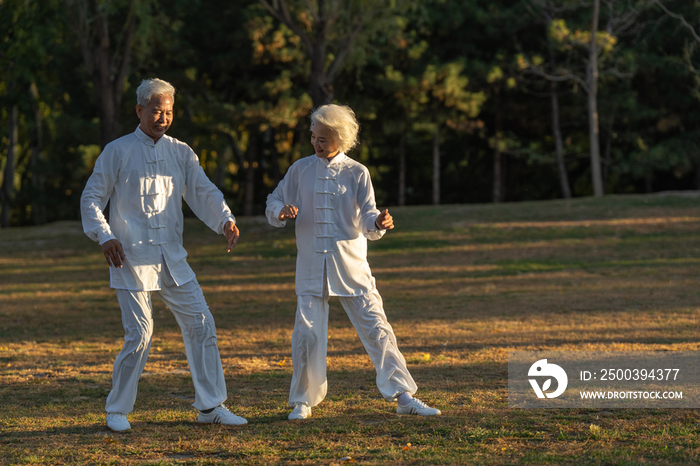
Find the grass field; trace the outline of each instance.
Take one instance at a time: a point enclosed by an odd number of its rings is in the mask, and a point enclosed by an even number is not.
[[[511,204],[392,208],[397,228],[370,246],[369,258],[389,318],[419,389],[419,397],[444,411],[440,418],[425,419],[395,415],[395,406],[382,400],[374,384],[374,370],[338,301],[332,299],[328,359],[329,395],[306,422],[289,422],[286,402],[291,374],[290,342],[295,310],[294,279],[295,246],[293,228],[273,229],[261,218],[239,218],[242,237],[239,246],[227,256],[225,241],[194,219],[186,222],[185,245],[217,323],[219,344],[229,391],[228,407],[249,420],[249,426],[234,429],[197,425],[193,391],[180,334],[173,315],[155,298],[155,335],[151,355],[141,380],[130,433],[114,434],[105,427],[103,407],[111,385],[111,365],[120,348],[123,332],[114,291],[108,288],[108,272],[98,246],[85,237],[78,222],[62,222],[42,227],[0,230],[0,464],[368,464],[695,464],[700,462],[699,411],[679,409],[657,410],[524,410],[507,408],[507,354],[509,350],[697,350],[700,309],[700,199],[690,195],[655,195]]]

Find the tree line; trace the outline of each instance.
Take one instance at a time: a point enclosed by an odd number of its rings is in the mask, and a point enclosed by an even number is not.
[[[370,168],[379,205],[497,202],[700,188],[700,2],[679,0],[351,0],[169,0],[0,0],[0,162],[3,175],[0,187],[0,227],[79,218],[79,196],[101,150],[108,142],[136,129],[134,90],[143,78],[160,77],[176,85],[175,121],[168,134],[191,145],[205,170],[238,215],[261,215],[266,197],[294,161],[311,153],[307,118],[312,108],[331,102],[351,105],[361,121],[360,145],[351,155]]]

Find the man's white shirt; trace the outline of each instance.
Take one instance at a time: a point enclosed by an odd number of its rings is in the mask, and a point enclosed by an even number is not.
[[[88,237],[100,244],[115,238],[121,243],[126,257],[123,268],[110,267],[110,284],[112,288],[140,291],[152,291],[161,289],[161,274],[164,260],[175,284],[181,285],[195,278],[195,274],[186,261],[187,253],[182,245],[183,225],[182,201],[183,197],[196,216],[218,234],[222,234],[226,222],[235,220],[220,191],[206,176],[195,153],[187,144],[165,135],[155,142],[138,127],[136,131],[109,143],[98,158],[81,198],[81,208],[83,228]],[[110,220],[109,225],[102,213],[110,200]]]
[[[323,296],[324,267],[326,271],[328,293],[332,296],[358,296],[375,292],[376,286],[367,259],[367,239],[374,240],[380,239],[386,231],[376,229],[375,221],[380,213],[377,208],[369,172],[365,166],[341,153],[329,160],[312,155],[299,160],[292,165],[283,179],[267,199],[266,215],[270,224],[280,228],[287,223],[279,220],[280,210],[289,203],[299,208],[295,226],[298,255],[297,259],[295,289],[297,295]]]

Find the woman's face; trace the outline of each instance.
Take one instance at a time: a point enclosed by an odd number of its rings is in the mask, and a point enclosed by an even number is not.
[[[329,127],[321,123],[315,123],[311,135],[311,143],[314,148],[316,155],[320,158],[331,158],[335,156],[339,153],[338,145],[335,141],[332,132]]]

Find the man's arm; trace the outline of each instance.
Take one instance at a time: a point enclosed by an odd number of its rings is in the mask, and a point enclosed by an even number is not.
[[[113,147],[109,144],[98,158],[92,173],[81,196],[81,218],[84,231],[88,237],[102,246],[102,250],[108,265],[121,268],[126,258],[121,244],[114,236],[103,212],[114,188],[118,174],[118,158]]]

